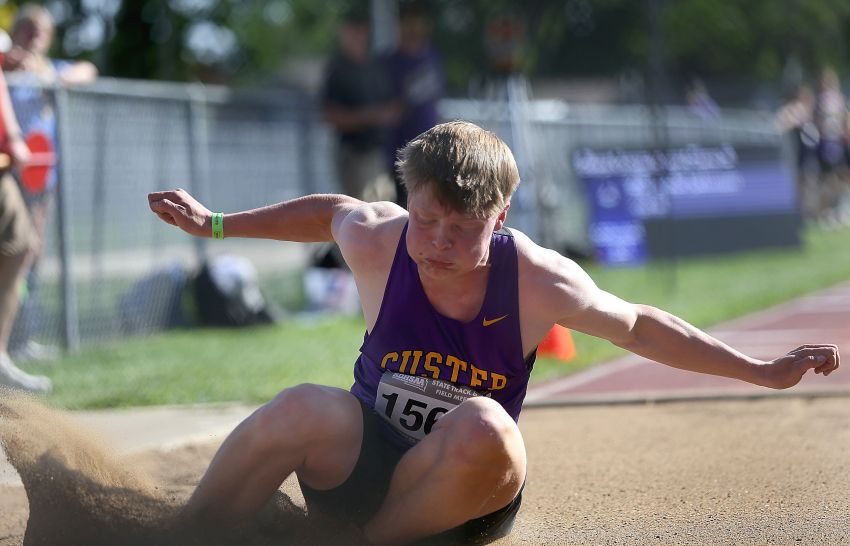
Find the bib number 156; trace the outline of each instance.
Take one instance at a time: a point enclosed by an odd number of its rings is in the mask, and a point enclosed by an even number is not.
[[[411,397],[399,399],[399,392],[381,393],[381,395],[386,401],[384,412],[387,419],[392,423],[397,423],[414,436],[421,437],[430,433],[432,428],[442,415],[448,412],[448,408],[437,406],[430,407],[428,403]]]

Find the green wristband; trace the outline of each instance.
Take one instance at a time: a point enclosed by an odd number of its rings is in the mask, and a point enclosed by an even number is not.
[[[223,213],[212,213],[212,237],[215,239],[224,239],[223,222]]]

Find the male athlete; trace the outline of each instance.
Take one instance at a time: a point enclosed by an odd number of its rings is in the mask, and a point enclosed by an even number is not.
[[[791,388],[810,368],[827,376],[840,365],[835,345],[807,345],[769,362],[750,358],[672,315],[650,306],[631,304],[599,289],[578,265],[553,251],[540,247],[519,231],[503,229],[511,197],[519,182],[518,168],[507,145],[493,134],[465,121],[440,124],[411,141],[399,154],[398,168],[409,193],[408,212],[391,202],[366,203],[344,195],[313,195],[250,211],[223,216],[223,231],[229,236],[309,242],[335,241],[352,271],[362,300],[367,332],[355,367],[352,391],[304,384],[286,389],[240,424],[223,444],[189,502],[191,513],[235,523],[257,512],[291,473],[296,472],[309,508],[352,519],[372,544],[402,544],[435,534],[469,542],[487,542],[509,533],[519,507],[526,474],[526,453],[517,422],[538,344],[555,323],[603,338],[640,355],[677,368],[735,378],[771,388]],[[161,219],[195,236],[222,236],[222,215],[212,213],[182,190],[150,193],[149,206]]]

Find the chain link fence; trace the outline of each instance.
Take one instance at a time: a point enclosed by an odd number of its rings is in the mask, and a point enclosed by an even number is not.
[[[289,91],[240,94],[218,87],[104,79],[89,87],[69,90],[37,88],[9,77],[17,107],[37,109],[19,117],[51,117],[54,124],[25,126],[25,131],[44,130],[54,138],[59,157],[55,170],[56,184],[49,184],[44,196],[29,197],[54,202],[42,252],[29,284],[29,293],[13,333],[12,346],[28,338],[74,350],[78,346],[161,329],[179,322],[180,284],[207,256],[230,253],[248,257],[262,275],[299,272],[311,261],[311,246],[249,239],[214,241],[191,238],[158,220],[148,209],[146,193],[183,186],[212,209],[231,213],[315,192],[334,192],[336,185],[331,158],[332,136],[320,119],[314,97]],[[669,144],[735,144],[782,145],[769,114],[760,112],[725,112],[721,118],[708,124],[682,109],[668,108],[659,114],[641,106],[576,107],[553,101],[535,102],[517,94],[498,101],[445,100],[440,111],[446,119],[466,118],[496,132],[514,148],[524,178],[508,222],[555,247],[587,247],[585,197],[569,163],[572,149],[597,146],[653,146],[661,124]]]

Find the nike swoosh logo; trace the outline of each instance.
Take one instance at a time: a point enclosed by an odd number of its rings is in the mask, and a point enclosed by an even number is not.
[[[483,326],[486,327],[498,322],[508,317],[508,314],[507,314],[500,317],[493,319],[489,320],[485,317],[483,320]]]

